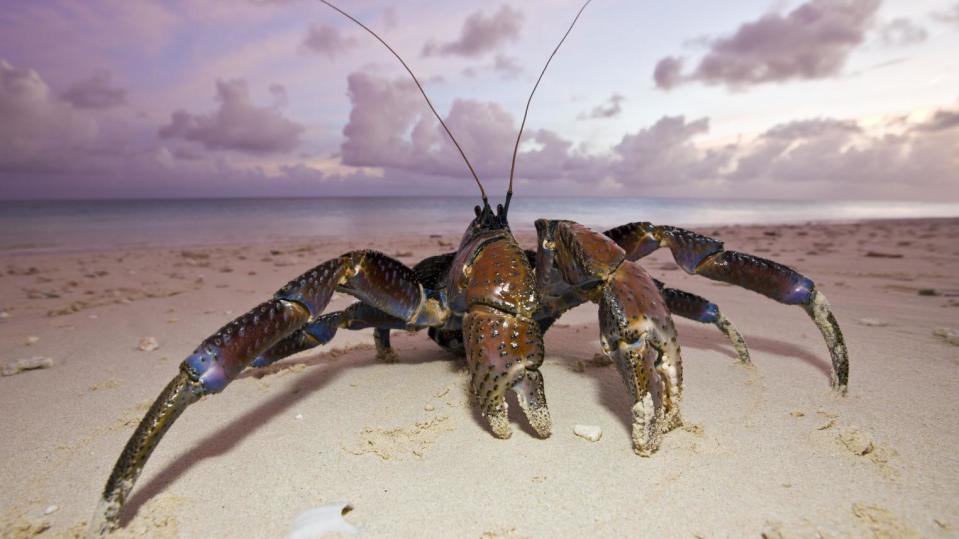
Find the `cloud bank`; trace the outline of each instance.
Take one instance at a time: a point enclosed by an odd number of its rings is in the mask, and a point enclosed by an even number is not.
[[[443,55],[455,55],[467,57],[475,57],[494,50],[506,42],[518,39],[522,27],[523,17],[522,13],[504,5],[495,14],[488,16],[481,11],[469,15],[462,26],[459,37],[455,40],[446,43],[428,42],[421,51],[422,56]]]
[[[819,79],[834,76],[840,73],[849,56],[864,40],[880,4],[880,0],[812,0],[799,6],[787,14],[767,14],[755,21],[743,24],[731,35],[710,40],[708,50],[691,72],[683,73],[684,58],[671,56],[660,59],[654,70],[654,80],[658,88],[666,90],[691,82],[699,82],[709,85],[721,85],[736,89],[764,83]]]
[[[287,153],[299,145],[304,126],[285,118],[277,109],[257,106],[251,102],[247,83],[242,79],[228,81],[218,81],[216,85],[219,108],[211,114],[193,114],[180,110],[173,113],[169,124],[160,127],[157,134],[164,139],[180,139],[200,144],[208,150],[231,150],[255,154]]]

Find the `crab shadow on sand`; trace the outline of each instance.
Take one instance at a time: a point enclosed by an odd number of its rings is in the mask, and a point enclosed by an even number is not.
[[[295,390],[271,397],[205,437],[175,459],[133,495],[121,512],[120,527],[126,527],[145,503],[163,491],[194,466],[204,460],[224,455],[270,420],[331,383],[344,371],[379,365],[372,347],[363,346],[334,355],[326,351],[299,359],[286,360],[262,369],[252,369],[241,374],[238,379],[268,376],[294,365],[303,365],[314,368],[298,379]],[[616,368],[587,368],[583,374],[594,377],[598,383],[600,403],[616,415],[628,431],[631,427],[629,399]],[[830,372],[830,363],[802,347],[786,342],[755,336],[747,336],[747,342],[752,352],[763,352],[802,361],[814,367],[828,379]],[[714,328],[684,324],[681,330],[684,349],[716,351],[734,362],[737,357],[735,351]],[[452,375],[464,367],[464,361],[440,349],[431,350],[405,344],[399,351],[401,359],[396,366],[441,362],[447,363]],[[515,397],[510,393],[509,415],[512,424],[531,436],[536,436],[523,417]],[[491,436],[488,424],[476,408],[472,406],[472,419]],[[695,368],[695,355],[687,353],[684,359],[687,368]],[[563,351],[564,363],[584,351]],[[596,327],[583,326],[587,332]],[[591,350],[588,357],[597,351]]]
[[[703,350],[717,352],[723,356],[723,361],[738,362],[737,353],[724,336],[711,326],[695,324],[677,325],[683,352],[683,363],[685,371],[695,369],[697,363],[704,360],[698,352]],[[588,367],[582,373],[595,379],[600,403],[616,416],[628,432],[632,430],[631,402],[624,383],[617,369],[613,364],[606,368]],[[814,367],[828,382],[831,374],[831,365],[828,359],[828,351],[823,349],[824,357],[820,357],[803,346],[783,341],[751,335],[744,335],[754,360],[757,352],[800,361]],[[558,357],[571,367],[574,362],[573,357],[589,358],[599,350],[564,350]],[[596,331],[595,327],[585,325],[581,328],[585,332]],[[584,347],[589,348],[588,340]]]
[[[360,346],[332,356],[328,351],[297,359],[289,359],[261,369],[251,369],[242,373],[237,379],[254,378],[268,376],[295,365],[304,365],[311,368],[297,380],[295,389],[269,398],[205,437],[177,457],[132,496],[122,509],[120,517],[120,527],[126,527],[145,503],[168,488],[171,484],[193,467],[204,460],[223,456],[267,422],[331,383],[345,370],[354,370],[383,364],[376,359],[373,347]],[[395,366],[399,368],[446,360],[453,357],[438,348],[434,351],[404,346],[404,350],[399,348],[401,359]],[[448,361],[454,374],[460,366],[456,361]]]

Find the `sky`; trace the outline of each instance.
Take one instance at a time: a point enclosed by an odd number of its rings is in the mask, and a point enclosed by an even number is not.
[[[744,0],[735,2],[595,0],[588,7],[551,64],[533,100],[516,165],[515,196],[570,196],[959,201],[959,0]],[[48,0],[28,2],[3,1],[0,18],[0,199],[475,195],[478,191],[468,169],[398,61],[368,33],[317,0]],[[508,2],[340,0],[341,6],[376,31],[409,63],[494,200],[505,194],[514,142],[527,98],[543,64],[580,8],[581,0]]]

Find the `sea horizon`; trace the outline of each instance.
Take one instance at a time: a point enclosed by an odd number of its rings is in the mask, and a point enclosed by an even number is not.
[[[480,201],[478,196],[340,196],[332,197],[282,197],[0,200],[0,254],[17,254],[145,247],[185,247],[203,245],[284,242],[349,236],[368,238],[383,233],[461,234],[473,216],[473,207]],[[959,217],[959,203],[942,202],[853,200],[711,199],[659,197],[608,197],[528,196],[514,199],[510,211],[510,224],[515,231],[531,231],[536,218],[571,219],[601,230],[634,221],[692,227],[731,225],[785,225],[818,222],[845,222],[891,219]]]

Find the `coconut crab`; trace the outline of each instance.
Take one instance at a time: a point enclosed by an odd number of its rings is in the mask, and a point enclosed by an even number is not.
[[[320,264],[286,284],[270,298],[209,336],[182,362],[179,371],[154,402],[126,444],[106,484],[88,533],[99,536],[116,528],[121,509],[156,445],[184,410],[205,395],[219,393],[245,369],[263,367],[288,356],[330,342],[339,329],[372,329],[379,359],[396,360],[388,338],[392,329],[423,330],[442,347],[466,357],[472,395],[496,438],[511,436],[505,395],[512,390],[536,435],[545,438],[552,432],[541,366],[544,359],[543,333],[566,311],[587,301],[597,303],[603,354],[616,364],[632,399],[632,441],[635,452],[646,457],[657,451],[662,436],[682,423],[680,408],[683,380],[681,353],[671,314],[716,325],[733,343],[743,363],[750,362],[744,339],[713,302],[653,280],[636,261],[660,248],[667,248],[684,271],[746,288],[784,304],[802,306],[820,330],[831,352],[831,387],[844,394],[848,383],[848,358],[842,334],[825,297],[809,278],[782,264],[740,252],[725,250],[723,242],[679,228],[635,221],[600,233],[568,220],[536,220],[537,250],[524,250],[513,237],[508,220],[517,152],[532,98],[548,66],[589,2],[582,6],[544,66],[529,97],[515,145],[506,200],[494,210],[472,166],[409,67],[389,45],[365,25],[326,0],[320,0],[374,36],[403,64],[467,165],[483,196],[456,251],[427,258],[412,268],[384,254],[369,250],[351,251]],[[323,313],[335,291],[351,295],[360,300],[342,311]]]

